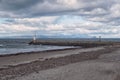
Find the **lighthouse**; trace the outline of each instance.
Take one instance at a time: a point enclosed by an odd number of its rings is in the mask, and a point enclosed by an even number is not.
[[[33,39],[34,44],[36,41],[36,32],[33,38]]]

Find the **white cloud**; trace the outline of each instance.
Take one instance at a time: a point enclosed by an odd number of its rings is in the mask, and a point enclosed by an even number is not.
[[[114,18],[120,17],[120,4],[115,4],[111,7],[110,11],[111,13],[111,17],[116,17]]]
[[[50,24],[46,25],[47,27],[45,29],[45,30],[50,31],[55,31],[64,30],[65,29],[63,25],[57,24]]]
[[[37,22],[45,22],[50,23],[54,21],[58,16],[46,16],[42,17],[32,18],[16,18],[14,19],[18,22],[32,22],[30,23],[34,22],[32,23]]]
[[[86,11],[82,10],[79,12],[85,15],[99,15],[106,14],[108,12],[102,8],[96,8],[90,11]]]
[[[12,32],[10,33],[14,32],[12,33],[17,32],[19,33],[20,32],[28,32],[32,31],[39,30],[39,28],[35,27],[26,26],[22,24],[18,25],[20,24],[17,25],[13,24],[1,24],[0,27],[1,25],[0,32],[8,33]]]
[[[98,22],[104,22],[109,21],[104,17],[95,17],[93,18],[88,18],[88,20]]]
[[[9,20],[4,20],[4,22],[1,22],[0,25],[0,33],[6,33],[6,34],[14,32],[23,34],[26,32],[30,32],[39,31],[41,35],[59,35],[57,34],[66,35],[87,35],[91,36],[96,35],[96,36],[101,35],[104,37],[115,37],[119,35],[120,35],[120,31],[119,33],[120,27],[120,9],[120,1],[116,0],[91,0],[93,1],[89,0],[38,0],[32,1],[34,0],[28,0],[30,1],[24,0],[20,1],[16,0],[14,2],[5,0],[1,2],[0,3],[0,18],[5,18],[12,19],[11,21]]]
[[[56,2],[63,5],[68,6],[73,6],[78,5],[78,1],[76,0],[57,0]]]

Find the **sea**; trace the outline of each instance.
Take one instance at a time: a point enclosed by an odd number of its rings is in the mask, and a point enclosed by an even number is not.
[[[46,45],[31,45],[27,44],[33,39],[0,39],[0,55],[14,54],[19,53],[36,51],[40,51],[51,50],[60,49],[73,48],[73,46],[60,46]]]
[[[0,39],[0,55],[13,54],[26,52],[37,51],[39,51],[52,50],[59,49],[74,48],[74,46],[60,46],[46,45],[31,45],[27,44],[33,39]],[[56,38],[53,39],[47,38],[41,40],[63,40],[68,41],[66,40],[77,41],[81,41],[79,40],[84,41],[95,41],[99,39],[87,38],[89,39],[85,38],[80,39],[76,38],[72,39],[65,38],[67,39],[61,38],[62,39]],[[108,39],[101,39],[104,41],[112,41],[119,42],[120,40],[120,39],[117,39],[113,38],[115,39],[110,38]]]

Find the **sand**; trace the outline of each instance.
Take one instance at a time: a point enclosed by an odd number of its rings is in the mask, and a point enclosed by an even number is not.
[[[77,48],[62,50],[63,49],[59,50],[45,51],[41,52],[43,51],[39,52],[35,52],[33,53],[31,52],[27,54],[26,53],[22,54],[19,53],[19,55],[14,55],[4,56],[0,57],[0,68],[5,68],[11,66],[20,64],[27,63],[38,60],[43,60],[51,58],[60,57],[69,55],[74,54],[78,54],[84,52],[94,51],[104,49],[104,47],[98,47],[96,48],[79,49]]]
[[[119,47],[115,47],[115,46],[113,47],[99,47],[95,48],[77,49],[66,50],[54,51],[50,51],[39,54],[40,53],[16,55],[10,57],[13,57],[8,59],[10,60],[15,58],[15,60],[21,56],[21,59],[17,61],[16,63],[16,67],[15,64],[7,62],[12,66],[7,66],[8,68],[5,68],[5,66],[1,65],[1,67],[3,67],[6,69],[1,69],[0,72],[0,80],[119,80],[120,78],[119,76],[120,72],[120,52]],[[4,56],[5,57],[0,57],[1,58],[7,63],[6,59],[11,56]],[[30,55],[32,59],[28,59],[22,58],[24,56],[25,58],[25,56],[30,58],[29,54]],[[25,62],[27,61],[30,63],[23,64],[25,60]],[[33,58],[32,58],[34,54],[35,55],[38,56]],[[42,61],[41,57],[46,59]],[[40,56],[44,54],[47,54],[43,56]],[[29,62],[30,61],[34,61],[33,62]],[[20,61],[22,62],[19,63],[19,61]],[[11,62],[13,62],[12,60]],[[19,64],[18,66],[18,62]]]
[[[120,66],[114,63],[97,62],[95,61],[87,61],[85,62],[80,62],[64,66],[58,68],[52,69],[41,71],[40,71],[37,73],[33,73],[26,76],[21,77],[17,77],[16,79],[13,80],[114,80],[116,78],[117,68],[116,66]]]
[[[110,54],[104,54],[100,56],[99,57],[98,59],[86,61],[80,62],[75,63],[71,64],[56,68],[42,71],[40,71],[37,73],[33,73],[29,75],[21,77],[17,77],[16,80],[115,80],[119,80],[120,78],[118,79],[118,75],[120,74],[120,60],[116,59],[118,60],[115,59],[116,57],[120,59],[120,50],[116,50],[118,51],[111,52]]]

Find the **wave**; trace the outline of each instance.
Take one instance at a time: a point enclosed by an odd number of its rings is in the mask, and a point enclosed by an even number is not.
[[[1,44],[0,43],[0,47],[3,47],[5,45]]]

